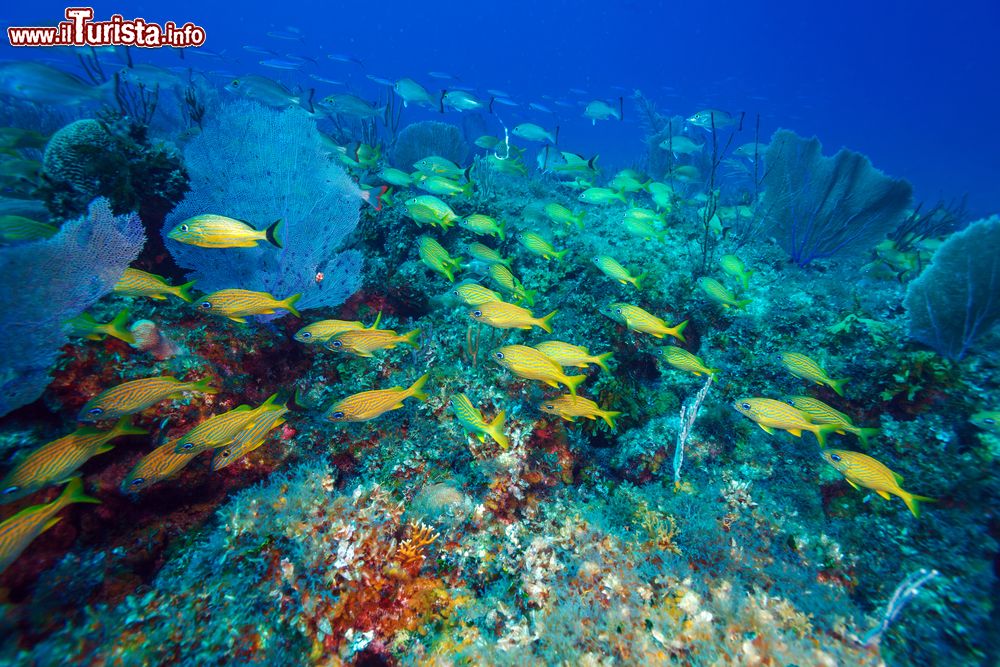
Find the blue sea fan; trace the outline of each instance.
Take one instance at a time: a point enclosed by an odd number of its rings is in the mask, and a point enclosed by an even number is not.
[[[231,287],[269,292],[281,300],[294,293],[303,293],[298,308],[315,308],[339,305],[360,287],[362,255],[355,250],[341,251],[344,239],[357,227],[362,199],[360,189],[341,168],[331,161],[314,122],[305,111],[297,108],[280,111],[243,101],[226,106],[183,151],[192,189],[166,220],[163,231],[166,246],[180,266],[189,269],[198,289],[206,293]],[[192,216],[210,213],[245,220],[260,230],[278,219],[284,220],[278,233],[283,249],[264,242],[253,248],[214,249],[181,244],[165,236],[175,225]]]
[[[0,249],[0,272],[9,286],[0,295],[0,334],[4,342],[4,351],[0,359],[0,416],[38,399],[49,382],[49,373],[59,355],[59,348],[67,342],[64,326],[65,321],[78,315],[111,291],[129,265],[139,254],[146,240],[140,217],[134,213],[120,216],[113,215],[108,200],[102,198],[92,201],[87,215],[64,223],[55,235],[47,239]]]

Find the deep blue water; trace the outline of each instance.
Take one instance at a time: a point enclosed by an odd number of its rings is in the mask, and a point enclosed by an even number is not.
[[[534,2],[244,2],[237,6],[182,0],[169,3],[96,3],[97,18],[117,12],[154,21],[192,21],[208,30],[207,50],[223,55],[223,60],[191,55],[182,63],[175,52],[144,52],[138,59],[168,65],[186,64],[221,75],[257,72],[308,88],[315,85],[317,98],[346,89],[373,99],[380,89],[365,73],[394,80],[408,75],[432,89],[456,84],[428,77],[428,71],[445,71],[488,98],[486,88],[502,89],[523,105],[517,109],[497,106],[498,116],[510,127],[524,119],[560,128],[560,146],[585,154],[601,153],[604,165],[623,166],[642,158],[642,131],[629,95],[639,88],[664,111],[686,116],[706,106],[748,114],[749,125],[759,112],[764,137],[780,126],[819,136],[828,154],[843,146],[868,154],[879,169],[914,183],[917,201],[968,195],[972,214],[1000,211],[1000,140],[997,133],[1000,57],[995,44],[1000,8],[993,2],[833,2]],[[577,108],[558,107],[553,100],[615,99],[626,96],[625,122],[590,125]],[[43,2],[4,9],[4,24],[50,25],[60,18],[65,5]],[[298,72],[284,72],[257,66],[261,56],[243,50],[249,45],[318,59]],[[328,53],[345,53],[362,59],[365,69],[323,58]],[[266,32],[298,29],[302,41],[274,39]],[[552,115],[524,109],[528,102],[538,102],[558,112]],[[347,83],[343,88],[313,80],[310,73]],[[38,58],[40,48],[12,55]],[[586,90],[587,96],[569,93],[570,87]],[[422,113],[412,113],[403,122],[418,120]],[[11,58],[13,49],[4,47],[2,57]]]

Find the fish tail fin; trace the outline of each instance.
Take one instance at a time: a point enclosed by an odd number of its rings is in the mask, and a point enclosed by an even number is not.
[[[387,185],[382,185],[373,188],[361,191],[361,196],[363,200],[375,208],[376,212],[382,210],[382,198],[389,189]]]
[[[611,372],[606,362],[612,358],[613,352],[606,352],[595,357],[594,362],[597,365],[606,373],[611,374]]]
[[[498,237],[501,241],[505,240],[506,236],[506,221],[502,220],[498,222]]]
[[[521,291],[523,299],[528,306],[533,306],[534,304],[536,292],[535,290],[522,289]]]
[[[419,328],[413,330],[406,334],[402,338],[402,343],[409,345],[415,349],[419,348],[419,344],[416,339],[417,339],[421,331]]]
[[[64,489],[55,502],[61,507],[74,503],[89,503],[100,504],[101,501],[85,494],[82,479],[79,477],[74,477],[69,482]]]
[[[856,433],[865,449],[869,446],[869,438],[877,435],[881,430],[877,428],[859,428]]]
[[[447,277],[449,281],[453,283],[455,282],[454,271],[455,267],[452,265],[447,263],[441,264],[441,272]]]
[[[578,215],[572,218],[573,221],[580,230],[584,230],[584,220],[585,212],[581,211]]]
[[[574,376],[565,376],[565,383],[573,396],[577,396],[577,388],[586,380],[587,376],[585,375],[576,375]]]
[[[835,424],[824,424],[822,425],[817,425],[816,429],[814,432],[821,447],[826,447],[826,438],[828,434],[835,432],[841,427]]]
[[[740,310],[746,309],[744,308],[753,301],[750,299],[736,300],[735,307]]]
[[[428,394],[422,390],[429,377],[429,373],[425,373],[410,386],[407,391],[408,395],[416,398],[421,401],[426,401]]]
[[[193,383],[189,390],[196,391],[208,394],[215,394],[219,393],[219,389],[210,386],[212,379],[209,377],[205,377]]]
[[[634,285],[637,290],[641,290],[643,282],[648,276],[648,272],[644,272],[638,276],[634,280]]]
[[[123,341],[131,345],[135,343],[134,336],[126,327],[130,313],[128,308],[124,308],[112,319],[108,326],[108,335]]]
[[[568,253],[568,249],[552,253],[554,258],[558,261],[562,261]]]
[[[719,368],[707,368],[705,369],[707,373],[707,374],[713,377],[713,379],[720,370]]]
[[[301,317],[300,313],[294,306],[302,297],[302,293],[296,293],[279,302],[279,306],[285,309],[297,317]]]
[[[558,312],[558,308],[550,313],[539,320],[537,324],[541,328],[548,333],[552,333],[552,320]]]
[[[265,237],[268,242],[278,248],[284,248],[277,234],[279,228],[283,220],[279,218],[265,229]]]
[[[751,270],[747,270],[749,271],[744,271],[741,275],[741,279],[742,285],[744,289],[749,289],[749,282],[750,278],[755,272]]]
[[[687,326],[689,321],[685,320],[679,324],[672,328],[668,330],[668,334],[669,333],[678,339],[682,342],[686,343],[686,339],[684,337],[682,333]]]
[[[194,300],[191,294],[191,289],[196,281],[190,281],[177,287],[177,296],[187,303],[191,303]]]
[[[617,411],[603,411],[598,414],[608,425],[613,431],[616,427],[614,419],[623,414],[624,413]]]
[[[488,425],[487,431],[496,442],[505,450],[509,448],[509,440],[503,431],[506,416],[504,411],[500,411],[493,420]]]
[[[141,435],[148,434],[149,431],[140,427],[134,426],[131,422],[131,415],[127,415],[118,420],[111,431],[113,437],[124,435]]]
[[[467,180],[461,187],[461,191],[463,196],[467,197],[471,197],[473,194],[473,183],[471,180]]]
[[[936,499],[924,496],[918,495],[903,491],[900,495],[906,505],[915,518],[920,518],[920,502],[937,502]]]
[[[844,393],[843,386],[850,378],[844,378],[840,379],[830,379],[829,384],[830,388],[834,390],[839,396],[843,397]]]

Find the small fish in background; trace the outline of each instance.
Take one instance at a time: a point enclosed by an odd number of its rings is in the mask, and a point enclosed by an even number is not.
[[[982,411],[975,414],[970,418],[970,422],[981,429],[996,433],[1000,432],[1000,411]]]
[[[605,421],[612,430],[616,427],[614,419],[623,413],[616,411],[603,410],[592,400],[584,397],[572,395],[563,395],[550,401],[543,402],[539,407],[543,412],[560,416],[564,420],[574,422],[580,417],[592,420],[599,418]]]
[[[366,327],[362,322],[332,319],[315,322],[298,330],[293,337],[296,341],[307,344],[320,344],[339,334],[349,330],[376,329],[380,322],[382,314],[380,311],[371,327]]]
[[[606,373],[612,374],[606,363],[612,358],[613,353],[609,352],[598,355],[592,355],[587,348],[560,341],[551,341],[540,342],[532,347],[564,367],[569,366],[581,368],[587,368],[591,365],[596,365]]]
[[[774,434],[775,429],[785,430],[797,437],[801,437],[802,431],[809,431],[814,433],[821,446],[825,446],[827,435],[838,430],[838,426],[834,424],[814,424],[807,415],[791,405],[774,399],[745,397],[736,400],[732,405],[737,411],[746,416],[759,425],[761,429],[770,434]]]
[[[214,214],[204,214],[189,218],[175,226],[168,234],[168,238],[186,244],[206,248],[240,248],[257,247],[260,241],[264,241],[278,248],[283,248],[278,236],[278,229],[283,220],[278,219],[262,230],[258,230],[248,222]]]
[[[668,326],[666,322],[643,309],[635,305],[619,302],[615,302],[601,309],[602,314],[634,331],[650,334],[657,338],[662,338],[666,335],[673,336],[682,342],[686,342],[683,333],[688,324],[687,319],[673,327]]]
[[[497,146],[501,141],[498,137],[491,135],[482,135],[475,140],[473,144],[482,149],[491,150]]]
[[[218,291],[206,296],[201,297],[198,306],[199,310],[230,319],[235,322],[246,323],[245,317],[249,316],[274,314],[279,309],[287,311],[297,317],[302,317],[294,305],[301,297],[300,293],[294,294],[280,301],[269,293],[238,289],[226,289]]]
[[[420,329],[415,329],[402,335],[393,330],[365,329],[344,331],[325,342],[325,347],[332,351],[348,352],[361,357],[373,357],[372,352],[383,349],[394,349],[399,344],[404,344],[416,349],[420,348],[417,339],[420,333]]]
[[[869,444],[869,438],[879,434],[879,428],[863,428],[855,426],[850,417],[819,400],[808,396],[792,396],[787,399],[791,404],[809,417],[812,422],[819,424],[834,424],[840,427],[837,432],[841,434],[852,433],[860,439],[863,446],[867,448]]]
[[[556,202],[550,202],[544,205],[543,211],[545,216],[553,222],[564,224],[568,226],[574,225],[581,230],[584,228],[584,223],[585,211],[575,214],[568,208]]]
[[[336,53],[331,53],[326,56],[330,60],[347,64],[352,64],[364,68],[364,63],[360,58],[348,54]]]
[[[443,201],[432,195],[421,195],[408,199],[404,203],[408,216],[420,225],[426,224],[439,227],[444,231],[455,225],[456,221],[460,220],[459,216]]]
[[[562,261],[568,252],[568,250],[557,251],[547,239],[536,233],[528,231],[517,234],[517,238],[522,246],[534,254],[548,260],[554,259],[558,261]]]
[[[739,279],[744,290],[749,288],[749,280],[755,271],[748,270],[741,259],[735,255],[731,254],[725,254],[720,259],[720,264],[723,270],[726,274]]]
[[[493,351],[492,356],[495,362],[511,371],[515,375],[522,378],[540,381],[552,387],[557,387],[561,384],[566,386],[575,397],[578,386],[586,380],[586,375],[567,376],[559,364],[534,348],[522,345],[508,345]]]
[[[201,452],[175,452],[180,439],[176,439],[165,442],[140,459],[122,481],[119,488],[122,494],[136,494],[162,481],[174,476],[197,456]]]
[[[8,566],[19,557],[35,538],[58,523],[62,518],[54,516],[66,506],[75,503],[91,503],[100,504],[99,500],[86,495],[83,490],[83,481],[79,478],[73,478],[58,497],[50,503],[28,507],[0,523],[0,573],[4,572]]]
[[[483,102],[468,92],[463,90],[448,90],[442,92],[439,103],[441,113],[447,107],[460,112],[481,109],[484,107]]]
[[[901,488],[903,477],[872,457],[857,452],[835,449],[825,449],[821,453],[822,458],[842,474],[850,485],[858,490],[865,488],[875,491],[880,497],[889,500],[891,494],[901,498],[916,519],[920,516],[919,502],[937,502],[935,499],[910,493]]]
[[[520,329],[529,330],[533,327],[538,327],[549,333],[552,332],[551,321],[559,311],[555,310],[541,318],[535,317],[531,311],[516,305],[504,302],[486,302],[476,307],[468,312],[469,317],[475,321],[485,323],[495,328],[506,329]]]
[[[471,256],[476,260],[488,265],[497,264],[503,265],[510,268],[511,264],[511,259],[505,258],[497,251],[481,243],[471,243],[466,246]]]
[[[646,178],[640,173],[631,169],[624,169],[617,173],[608,184],[609,188],[616,190],[623,194],[632,194],[645,191],[652,182],[652,178]]]
[[[390,167],[384,167],[378,174],[379,178],[396,187],[403,188],[409,187],[413,184],[414,180],[411,175],[404,171]]]
[[[455,287],[452,291],[452,295],[456,297],[466,305],[471,306],[477,306],[489,302],[503,302],[502,296],[498,293],[474,282],[467,281]]]
[[[658,229],[657,225],[665,226],[667,223],[665,215],[642,207],[631,207],[624,212],[623,221],[625,230],[632,236],[643,239],[663,240],[667,233]]]
[[[233,79],[223,87],[227,92],[253,100],[274,108],[283,109],[291,107],[301,107],[312,111],[311,95],[305,99],[300,95],[295,94],[282,84],[269,78],[255,75],[245,75],[247,76]]]
[[[702,181],[701,171],[694,165],[682,165],[674,168],[671,174],[672,178],[677,181],[685,184],[698,183]]]
[[[626,268],[613,258],[607,255],[599,255],[594,257],[592,261],[602,273],[624,285],[629,283],[638,290],[642,290],[642,282],[649,274],[645,272],[637,276],[633,276]]]
[[[509,448],[509,440],[503,431],[506,417],[504,410],[499,411],[491,422],[486,422],[481,413],[472,403],[468,397],[463,393],[452,397],[450,404],[457,419],[465,431],[475,436],[483,444],[487,435],[491,436],[501,448],[505,450]]]
[[[26,243],[50,238],[58,232],[58,228],[50,224],[37,221],[24,216],[7,214],[0,216],[0,245],[10,245],[20,243]]]
[[[487,235],[495,237],[502,241],[505,240],[505,235],[506,223],[500,222],[489,216],[482,214],[472,214],[467,216],[459,222],[459,226],[478,235]]]
[[[682,135],[678,135],[667,139],[659,143],[659,148],[669,151],[675,156],[688,155],[701,152],[704,148],[704,143],[699,144],[687,137]]]
[[[430,77],[441,80],[458,80],[458,77],[446,72],[438,71],[431,71],[427,73]]]
[[[358,119],[367,119],[381,117],[384,113],[384,107],[380,107],[355,95],[347,93],[326,96],[315,105],[330,114]]]
[[[670,185],[656,181],[654,181],[646,187],[657,209],[661,210],[667,213],[672,211],[674,204],[675,194]]]
[[[434,271],[443,275],[451,282],[455,281],[454,272],[462,268],[461,259],[452,257],[444,247],[436,240],[427,236],[421,236],[418,240],[418,253],[423,263]]]
[[[828,386],[840,396],[844,396],[843,385],[851,378],[835,379],[830,378],[827,373],[819,364],[809,357],[803,354],[794,352],[782,352],[780,358],[782,363],[789,372],[796,377],[814,382],[815,384]]]
[[[177,286],[170,285],[164,277],[132,268],[127,268],[122,277],[116,284],[113,289],[115,293],[127,296],[140,296],[160,300],[165,300],[169,294],[189,303],[193,301],[190,291],[195,282],[193,281]]]
[[[660,356],[667,363],[676,369],[691,373],[697,376],[705,375],[714,376],[719,372],[719,368],[712,368],[708,367],[701,358],[677,346],[669,346],[660,349]]]
[[[108,101],[113,93],[113,80],[96,86],[75,75],[53,66],[38,62],[24,61],[9,61],[0,64],[0,95],[48,106],[74,107],[85,104]]]
[[[18,155],[17,151],[25,149],[43,149],[50,138],[50,136],[34,130],[14,127],[0,127],[0,154],[6,154],[16,158]]]
[[[410,78],[401,78],[393,84],[393,88],[396,93],[403,101],[405,108],[412,104],[433,108],[437,107],[437,104],[429,92],[420,84]]]
[[[703,277],[698,279],[698,285],[709,298],[711,300],[719,304],[725,309],[734,308],[742,311],[753,300],[749,299],[740,299],[731,291],[716,279],[708,277]]]
[[[596,100],[592,101],[587,104],[583,113],[584,117],[592,120],[592,125],[596,125],[597,120],[604,120],[615,119],[621,121],[623,118],[623,112],[622,108],[623,100],[619,97],[619,104],[617,109],[606,102],[601,100]]]
[[[768,149],[768,145],[764,144],[747,143],[739,146],[733,150],[733,155],[753,161],[756,157],[758,159],[764,155]]]
[[[304,63],[300,62],[282,59],[273,58],[271,59],[265,59],[258,62],[261,66],[273,69],[297,71],[303,67]]]
[[[602,187],[590,187],[582,192],[577,199],[582,202],[597,205],[602,205],[611,204],[615,202],[627,203],[627,199],[623,193],[614,191],[610,189]]]
[[[533,123],[521,123],[513,128],[511,135],[530,141],[543,142],[553,145],[557,143],[556,135]]]
[[[148,434],[146,430],[132,425],[128,416],[122,418],[109,430],[102,430],[92,427],[84,427],[34,449],[13,468],[0,482],[0,504],[14,502],[50,485],[62,483],[74,477],[78,469],[93,457],[114,449],[108,442],[120,436]]]
[[[112,320],[106,323],[100,323],[91,315],[85,312],[66,321],[72,335],[85,338],[89,340],[101,340],[108,336],[121,340],[131,345],[135,343],[134,334],[126,328],[130,314],[129,308],[124,308]]]
[[[506,266],[495,264],[488,267],[487,272],[491,279],[504,293],[512,296],[519,303],[523,302],[530,306],[534,305],[535,291],[526,289],[519,279],[518,280]]]
[[[115,419],[130,414],[138,413],[164,400],[181,397],[184,392],[215,394],[219,391],[210,386],[211,378],[207,377],[196,381],[182,381],[170,376],[160,376],[129,381],[103,391],[85,404],[78,415],[78,420],[82,422],[92,422]]]
[[[710,130],[713,126],[713,122],[715,128],[722,128],[736,125],[738,121],[728,112],[712,109],[706,109],[696,112],[685,120],[689,124],[703,129]]]
[[[334,422],[362,422],[376,418],[389,411],[402,408],[405,400],[411,397],[423,402],[429,397],[423,390],[430,374],[425,374],[419,378],[408,388],[397,386],[388,389],[367,391],[354,394],[334,403],[326,412],[325,418]]]

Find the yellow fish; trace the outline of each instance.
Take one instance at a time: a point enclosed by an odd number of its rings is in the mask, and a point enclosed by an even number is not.
[[[500,410],[492,422],[487,423],[478,409],[473,406],[470,399],[463,393],[452,397],[451,406],[459,422],[467,432],[471,433],[481,442],[485,442],[485,435],[489,435],[504,449],[509,448],[509,441],[503,430],[505,419],[505,412]]]
[[[200,452],[188,452],[176,453],[180,438],[164,443],[142,458],[137,463],[123,480],[120,486],[121,492],[126,494],[139,492],[157,483],[173,476],[194,459]]]
[[[625,325],[628,329],[639,332],[647,333],[661,339],[664,335],[673,336],[682,342],[686,342],[682,332],[686,327],[689,321],[685,320],[673,327],[669,327],[665,321],[638,307],[631,304],[616,302],[604,308],[600,311],[615,321]]]
[[[505,239],[505,223],[496,221],[495,219],[489,216],[481,214],[471,214],[459,222],[459,226],[476,234],[483,235],[490,235],[495,237],[502,241]]]
[[[602,410],[593,400],[574,395],[563,395],[555,399],[541,404],[540,409],[545,413],[557,415],[568,421],[575,421],[580,416],[594,421],[599,417],[605,421],[611,429],[615,428],[614,418],[620,416],[622,412]]]
[[[416,187],[433,195],[450,196],[462,195],[469,198],[472,194],[473,185],[471,181],[463,184],[440,175],[431,175],[418,179],[415,183]]]
[[[473,243],[466,246],[473,258],[489,265],[496,264],[500,264],[510,268],[511,260],[502,256],[499,252],[481,243]]]
[[[725,254],[720,259],[720,264],[724,272],[729,275],[740,279],[743,289],[749,288],[749,278],[753,275],[753,271],[747,270],[741,259],[734,255],[730,254]]]
[[[820,400],[805,396],[793,396],[788,398],[793,406],[805,414],[813,423],[822,424],[834,424],[838,426],[837,432],[842,434],[849,432],[859,437],[863,445],[867,448],[869,444],[869,438],[879,433],[879,428],[863,428],[855,426],[849,416],[836,410]]]
[[[134,335],[127,328],[129,309],[126,308],[120,311],[110,322],[100,323],[92,316],[85,312],[65,322],[70,328],[73,335],[80,336],[92,340],[100,340],[107,336],[114,337],[131,345],[135,343]]]
[[[426,236],[421,236],[418,241],[418,253],[423,263],[433,270],[447,277],[450,282],[454,282],[454,271],[461,269],[461,259],[451,257],[445,248],[438,241]]]
[[[367,328],[359,321],[332,320],[322,320],[308,325],[299,330],[293,337],[297,341],[308,344],[324,343],[335,336],[344,332],[354,330],[361,330]],[[379,312],[373,324],[368,329],[376,329],[381,319],[381,312]]]
[[[581,368],[586,368],[591,364],[599,366],[604,372],[611,374],[606,362],[612,358],[612,352],[603,353],[595,356],[590,354],[587,348],[559,341],[545,341],[533,347],[563,367],[570,366]]]
[[[452,293],[469,306],[477,306],[491,301],[502,302],[503,298],[500,294],[473,282],[465,282],[454,289]]]
[[[286,406],[274,404],[278,394],[273,394],[263,403],[255,408],[243,404],[229,411],[211,416],[198,424],[177,440],[176,453],[197,453],[226,445],[243,432],[251,424],[263,414],[269,412],[284,410]]]
[[[970,421],[979,428],[996,433],[1000,431],[1000,411],[982,411],[971,416]]]
[[[533,253],[542,257],[547,260],[555,259],[562,260],[569,250],[557,251],[545,238],[534,232],[523,232],[516,235],[521,245]]]
[[[479,305],[468,313],[473,320],[486,323],[496,328],[505,329],[531,329],[534,325],[549,333],[552,333],[551,321],[559,311],[555,310],[542,318],[536,318],[531,311],[516,305],[503,302],[488,302]]]
[[[785,430],[797,437],[801,437],[802,431],[810,431],[815,434],[821,446],[825,445],[827,435],[839,429],[835,424],[816,424],[811,422],[808,416],[792,406],[777,400],[762,398],[740,398],[732,404],[735,409],[755,422],[764,430],[770,434],[774,434],[774,429]]]
[[[427,224],[434,226],[438,226],[445,231],[454,225],[459,218],[451,208],[444,202],[432,195],[421,195],[404,201],[404,205],[409,216],[420,225]]]
[[[279,405],[256,416],[231,442],[224,446],[216,449],[211,462],[211,470],[217,471],[229,465],[259,447],[265,442],[272,431],[285,423],[283,416],[289,411],[285,405]]]
[[[823,458],[843,475],[850,485],[856,489],[869,488],[888,501],[891,494],[900,497],[914,516],[919,518],[920,514],[919,502],[937,502],[932,498],[913,494],[902,489],[900,485],[904,478],[877,460],[864,454],[846,450],[824,449],[821,454]]]
[[[668,232],[659,230],[656,224],[665,225],[666,223],[664,214],[658,214],[649,209],[634,207],[626,210],[623,220],[623,225],[626,231],[632,236],[643,239],[653,239],[662,241]]]
[[[715,376],[719,369],[707,367],[701,358],[679,347],[673,346],[661,348],[660,353],[665,362],[677,369],[692,373],[697,376],[706,375]]]
[[[395,330],[365,329],[342,332],[327,342],[325,346],[329,350],[350,352],[360,357],[373,357],[372,352],[383,349],[393,349],[400,343],[408,345],[416,349],[420,347],[416,340],[420,333],[420,329],[416,329],[400,336]]]
[[[556,388],[561,384],[565,385],[575,397],[577,391],[577,387],[586,380],[586,375],[566,376],[559,364],[534,348],[521,345],[510,345],[499,348],[492,353],[495,361],[509,370],[514,374],[523,378],[541,381]]]
[[[746,305],[753,301],[750,299],[739,299],[727,288],[718,281],[712,278],[707,277],[703,277],[698,280],[699,285],[709,298],[726,308],[734,307],[738,309],[744,309]]]
[[[489,266],[487,271],[490,277],[498,287],[506,293],[511,295],[519,302],[524,301],[529,307],[534,304],[535,291],[526,289],[522,283],[510,272],[512,271],[501,265],[495,264]]]
[[[632,284],[638,291],[642,287],[641,283],[648,275],[648,273],[643,273],[638,276],[633,276],[626,268],[613,258],[607,255],[600,255],[593,258],[594,263],[604,274],[613,279],[618,281],[622,284]]]
[[[468,179],[472,167],[462,168],[455,163],[443,157],[433,155],[424,158],[414,163],[413,167],[424,174],[431,175],[435,174],[454,179],[464,178]]]
[[[277,309],[283,309],[298,317],[302,317],[294,305],[301,297],[301,293],[294,294],[283,300],[278,300],[269,293],[238,289],[225,289],[200,298],[199,309],[219,316],[226,317],[234,322],[245,323],[245,317],[249,316],[273,314]]]
[[[205,378],[192,382],[184,382],[170,376],[160,376],[129,381],[103,391],[84,405],[78,416],[78,421],[89,422],[117,419],[125,415],[140,412],[151,406],[169,398],[179,398],[183,392],[196,392],[214,394],[219,391],[209,386],[210,378]]]
[[[579,229],[583,229],[585,212],[580,212],[579,214],[575,214],[568,208],[556,202],[552,202],[545,205],[543,210],[545,215],[553,222],[569,225],[574,225]]]
[[[419,378],[408,388],[397,386],[388,389],[367,391],[351,395],[339,401],[330,407],[326,414],[326,418],[334,422],[359,422],[371,420],[389,411],[402,408],[404,400],[411,397],[424,402],[427,398],[427,394],[422,390],[429,376],[425,374]]]
[[[172,295],[189,303],[194,299],[189,292],[195,281],[190,282],[177,286],[170,285],[163,277],[133,268],[127,268],[122,277],[114,287],[113,292],[129,296],[143,296],[159,300],[165,300],[167,295]]]
[[[278,228],[282,221],[280,218],[263,230],[258,230],[249,223],[244,221],[220,215],[210,214],[203,214],[185,220],[174,227],[168,234],[168,238],[186,244],[206,248],[241,248],[256,247],[259,241],[265,241],[278,248],[283,248],[277,236]]]
[[[101,503],[96,499],[83,494],[83,482],[78,478],[73,478],[55,500],[47,504],[30,506],[14,515],[0,524],[0,574],[16,560],[36,537],[56,524],[62,518],[55,516],[60,510],[72,503]]]
[[[672,189],[669,185],[659,182],[654,181],[648,185],[647,189],[653,201],[657,208],[667,213],[672,210],[674,201],[674,193]]]
[[[113,448],[108,442],[120,436],[135,434],[147,434],[146,430],[132,426],[127,416],[120,419],[111,430],[101,430],[91,427],[84,427],[35,449],[14,467],[0,482],[0,503],[13,502],[49,485],[64,482],[72,477],[81,466],[94,456],[109,451]]]
[[[15,215],[0,215],[0,245],[4,245],[50,238],[58,232],[58,228],[52,225],[34,220],[23,216]]]
[[[830,378],[822,367],[816,362],[804,354],[792,352],[785,352],[781,354],[781,362],[794,376],[811,381],[817,384],[828,386],[835,391],[838,395],[843,396],[843,386],[850,378],[836,379]]]
[[[579,201],[592,204],[601,205],[618,201],[623,203],[627,202],[625,194],[601,187],[590,187],[582,192],[578,197]]]

